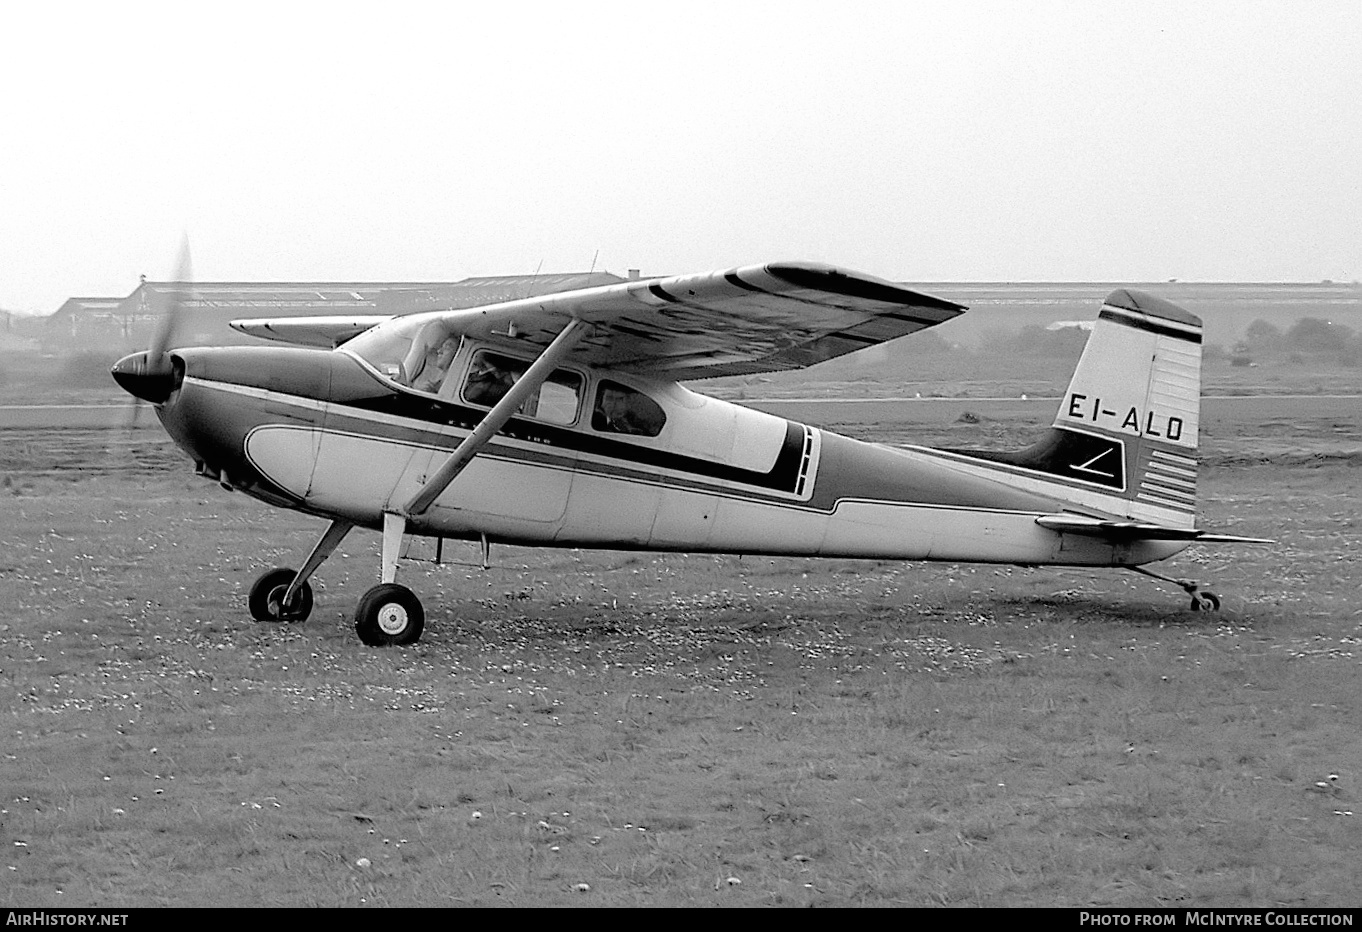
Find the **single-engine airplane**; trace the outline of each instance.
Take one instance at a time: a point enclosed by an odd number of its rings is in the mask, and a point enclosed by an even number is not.
[[[816,263],[774,263],[531,297],[472,309],[433,310],[387,318],[289,318],[232,322],[242,332],[297,345],[170,349],[164,336],[113,366],[113,378],[130,393],[153,404],[163,426],[204,475],[268,503],[330,520],[301,567],[264,572],[249,591],[249,610],[258,621],[303,621],[314,604],[309,578],[355,526],[382,532],[381,582],[360,596],[354,622],[361,641],[374,646],[415,643],[423,631],[424,609],[416,594],[394,580],[403,548],[412,536],[491,542],[563,547],[1131,568],[1185,589],[1195,610],[1219,608],[1219,598],[1194,583],[1144,569],[1196,542],[1270,542],[1200,530],[1195,520],[1202,325],[1198,318],[1169,302],[1137,291],[1116,290],[1106,299],[1053,424],[1037,443],[1012,453],[867,443],[697,393],[680,381],[800,368],[949,321],[966,308],[868,275]]]

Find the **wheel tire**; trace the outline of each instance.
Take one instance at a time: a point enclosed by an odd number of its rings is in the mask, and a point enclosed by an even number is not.
[[[288,568],[277,568],[266,572],[256,579],[251,588],[248,598],[248,605],[252,616],[256,621],[297,623],[307,620],[313,607],[313,594],[310,584],[304,581],[297,595],[297,605],[286,609],[282,603],[283,597],[297,572]]]
[[[406,587],[395,583],[387,583],[370,588],[360,599],[355,612],[355,628],[360,639],[365,645],[379,647],[409,645],[419,640],[424,626],[424,610],[418,597]]]
[[[1219,611],[1221,606],[1219,598],[1216,594],[1209,592],[1200,592],[1194,601],[1200,604],[1196,610],[1213,611]]]

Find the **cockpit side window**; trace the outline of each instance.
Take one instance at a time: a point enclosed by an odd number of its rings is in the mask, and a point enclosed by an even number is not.
[[[470,404],[489,408],[495,405],[524,374],[530,366],[528,362],[488,351],[480,351],[474,354],[462,392],[463,400]],[[556,424],[568,425],[576,420],[582,389],[582,378],[574,373],[560,369],[553,371],[544,384],[521,405],[519,411],[521,415]]]
[[[594,430],[604,432],[656,438],[660,434],[666,421],[665,413],[659,404],[647,395],[623,384],[609,380],[602,380],[598,385],[591,423]]]

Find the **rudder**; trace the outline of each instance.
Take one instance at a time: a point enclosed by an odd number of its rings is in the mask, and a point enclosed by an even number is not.
[[[1065,435],[1074,432],[1090,437],[1089,459],[1069,465],[1076,479],[1086,472],[1091,480],[1110,488],[1102,505],[1124,517],[1174,527],[1194,527],[1195,518],[1202,328],[1202,320],[1170,302],[1139,291],[1120,288],[1107,297],[1056,416],[1054,427]]]

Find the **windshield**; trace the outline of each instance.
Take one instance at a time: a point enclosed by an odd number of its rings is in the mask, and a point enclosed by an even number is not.
[[[436,391],[457,350],[459,341],[442,320],[424,314],[385,322],[363,333],[344,344],[344,349],[364,360],[384,376],[400,384],[424,391]]]
[[[344,344],[342,350],[357,356],[393,382],[416,391],[428,393],[447,401],[454,399],[462,382],[462,401],[482,407],[492,408],[527,370],[532,362],[485,350],[477,350],[467,371],[450,372],[462,342],[440,315],[424,314],[390,320],[365,332]],[[517,409],[521,415],[568,426],[576,420],[584,383],[582,375],[557,368]]]

